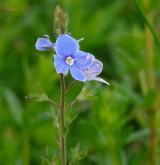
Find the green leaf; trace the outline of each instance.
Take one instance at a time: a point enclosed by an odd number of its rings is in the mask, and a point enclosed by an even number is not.
[[[152,34],[155,39],[155,41],[156,41],[158,45],[160,45],[160,41],[159,38],[156,33],[152,25],[146,16],[144,11],[140,3],[139,4],[139,0],[133,0],[134,3],[136,8],[140,15],[143,21],[150,30]]]
[[[143,129],[139,131],[137,131],[133,133],[128,137],[127,142],[130,143],[137,141],[141,139],[147,139],[145,138],[149,137],[150,132],[148,128],[144,129]]]
[[[66,101],[70,103],[75,100],[80,93],[84,85],[84,83],[77,81],[76,81],[72,87],[73,88],[69,88],[71,89],[66,93],[65,98]]]
[[[22,125],[23,121],[23,115],[24,109],[19,99],[13,91],[9,89],[5,89],[4,91],[4,95],[9,108],[9,110],[14,120],[18,125]]]
[[[45,150],[44,156],[42,158],[42,164],[45,165],[52,165],[57,164],[57,159],[58,159],[60,154],[58,149],[56,148],[52,149],[51,147],[47,146]]]
[[[77,162],[83,159],[87,156],[87,152],[88,152],[86,148],[87,147],[82,146],[81,143],[78,143],[75,147],[71,149],[72,157],[72,161],[70,161],[75,163],[76,162]],[[74,164],[72,163],[70,163],[72,164]]]
[[[30,96],[26,96],[26,99],[30,99],[34,101],[39,102],[48,101],[48,97],[46,93],[40,88],[38,88],[33,92],[28,95]]]
[[[155,96],[157,96],[155,91],[154,90],[150,90],[147,94],[144,99],[143,106],[146,108],[153,108],[157,97]]]
[[[88,82],[84,84],[86,85],[85,86],[78,97],[79,102],[80,101],[89,100],[93,100],[97,98],[96,96],[98,92],[99,92],[102,87],[102,83],[96,82]]]
[[[66,105],[66,110],[65,115],[67,128],[77,117],[78,115],[78,112],[75,110],[77,109],[69,105]]]

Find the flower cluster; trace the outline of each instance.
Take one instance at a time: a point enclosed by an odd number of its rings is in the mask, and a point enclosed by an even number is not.
[[[57,73],[61,73],[65,75],[70,71],[70,72],[72,76],[75,80],[82,81],[84,82],[94,80],[109,84],[109,83],[97,76],[102,72],[103,66],[104,65],[91,54],[80,50],[79,43],[80,42],[67,34],[60,34],[57,39],[55,43],[55,44],[50,41],[48,35],[45,35],[44,38],[38,38],[36,44],[36,49],[42,51],[52,49],[54,49],[56,53],[53,58],[54,63]]]

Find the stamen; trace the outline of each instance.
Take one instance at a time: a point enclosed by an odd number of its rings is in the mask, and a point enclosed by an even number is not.
[[[66,58],[66,63],[69,65],[73,65],[74,63],[74,59],[70,56]]]

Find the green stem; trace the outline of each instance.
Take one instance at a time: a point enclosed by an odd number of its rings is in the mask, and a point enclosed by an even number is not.
[[[148,88],[148,92],[153,90],[155,89],[154,70],[154,43],[152,34],[148,27],[146,25],[145,29],[146,41],[146,51],[147,69],[147,76]],[[154,106],[155,105],[151,105],[153,106],[148,109],[149,116],[150,134],[150,144],[149,148],[150,154],[149,152],[150,163],[148,164],[155,165],[157,164],[157,153],[158,139],[158,135],[156,125],[156,110]],[[144,7],[146,11],[149,11],[149,0],[144,0]],[[152,17],[149,15],[148,14],[148,18],[151,22],[152,21]]]
[[[156,165],[157,163],[157,151],[158,139],[158,135],[156,125],[156,110],[154,106],[152,105],[153,106],[148,109],[150,125],[150,150],[149,148],[150,154],[150,164]],[[154,51],[153,40],[152,35],[150,31],[146,27],[146,36],[147,54],[147,75],[148,87],[148,91],[154,90],[154,54],[153,49]]]
[[[23,157],[24,161],[24,165],[29,165],[30,163],[30,141],[29,132],[26,130],[24,130],[23,135],[24,144]]]
[[[146,35],[146,39],[147,55],[147,76],[148,86],[148,90],[153,90],[154,88],[154,49],[153,38],[151,33],[149,29],[146,27],[145,31]]]
[[[64,130],[65,128],[65,88],[64,75],[62,74],[60,74],[60,78],[61,90],[61,104],[60,108],[61,112],[61,136],[60,134],[61,138],[60,136],[61,153],[61,159],[62,165],[66,165],[66,151],[65,136]]]
[[[156,165],[157,163],[157,144],[158,146],[157,137],[156,120],[156,111],[154,107],[150,107],[148,110],[150,121],[150,152],[150,164]],[[153,76],[154,71],[153,68],[154,70],[153,62],[154,58],[153,53],[153,43],[151,38],[151,34],[146,28],[147,42],[147,71],[148,87],[148,91],[150,91],[154,89],[154,74]]]
[[[146,96],[147,92],[147,84],[145,74],[143,70],[140,70],[139,74],[139,78],[142,92],[143,96]]]

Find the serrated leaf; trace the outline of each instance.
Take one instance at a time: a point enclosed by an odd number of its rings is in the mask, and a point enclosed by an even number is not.
[[[33,92],[28,95],[30,96],[26,96],[26,99],[30,99],[34,101],[39,102],[48,101],[48,97],[47,94],[41,89],[39,88],[37,89]]]
[[[65,112],[66,117],[65,115],[67,127],[75,120],[78,115],[78,112],[75,110],[77,109],[75,109],[71,106],[66,106],[66,114]]]
[[[98,82],[99,83],[95,82],[89,82],[85,84],[85,86],[78,97],[78,100],[82,101],[87,100],[92,100],[96,99],[96,95],[99,91],[99,90],[102,86],[102,84]]]
[[[70,162],[77,162],[83,159],[87,156],[87,152],[88,152],[86,148],[87,147],[82,146],[81,143],[78,143],[75,147],[71,149],[72,157],[72,161]]]

